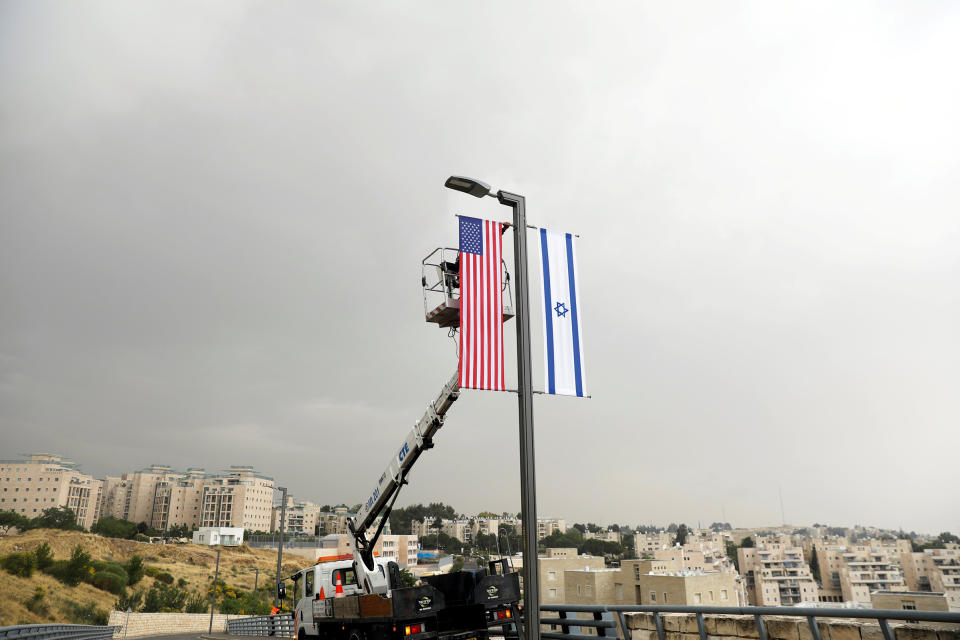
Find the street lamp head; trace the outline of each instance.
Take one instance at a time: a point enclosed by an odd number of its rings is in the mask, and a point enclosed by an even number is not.
[[[476,197],[481,198],[489,194],[490,190],[490,186],[480,181],[468,177],[456,176],[450,176],[445,183],[445,187],[472,195]]]

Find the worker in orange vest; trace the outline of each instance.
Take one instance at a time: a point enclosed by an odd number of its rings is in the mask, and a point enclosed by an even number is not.
[[[273,619],[270,622],[270,631],[268,635],[273,636],[276,634],[276,623]],[[273,616],[277,615],[281,611],[275,604],[271,609],[270,615]]]

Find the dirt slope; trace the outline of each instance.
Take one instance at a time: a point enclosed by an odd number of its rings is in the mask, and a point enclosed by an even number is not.
[[[55,530],[35,530],[19,535],[0,538],[0,557],[19,551],[31,552],[45,541],[49,544],[56,559],[67,559],[78,542],[91,555],[91,559],[124,562],[134,555],[140,555],[147,565],[172,574],[175,582],[181,578],[188,582],[184,588],[189,592],[206,590],[213,579],[216,557],[216,549],[191,544],[179,545],[164,545],[106,538],[86,533]],[[113,608],[117,596],[86,584],[70,587],[36,570],[31,578],[19,578],[0,569],[0,626],[41,622],[70,622],[68,600],[83,606],[93,602],[97,609],[108,611]],[[276,551],[225,547],[221,549],[220,576],[227,584],[244,591],[253,590],[255,569],[259,569],[259,585],[273,584],[276,568]],[[28,610],[24,605],[33,595],[38,584],[46,590],[47,615],[39,615]],[[288,574],[309,564],[309,560],[285,554],[284,572]],[[148,590],[156,580],[146,576],[133,588]]]

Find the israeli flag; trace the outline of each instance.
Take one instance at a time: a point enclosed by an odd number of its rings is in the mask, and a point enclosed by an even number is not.
[[[541,259],[540,264],[543,298],[545,377],[544,387],[547,393],[583,397],[587,395],[584,380],[583,338],[581,320],[581,309],[578,298],[579,288],[575,247],[576,239],[572,234],[539,229]]]

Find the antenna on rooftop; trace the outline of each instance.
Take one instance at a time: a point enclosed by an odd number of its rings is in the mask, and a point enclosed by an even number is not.
[[[782,486],[778,484],[778,489],[780,504],[782,523],[784,527],[786,524],[785,515],[783,503],[782,490]]]

